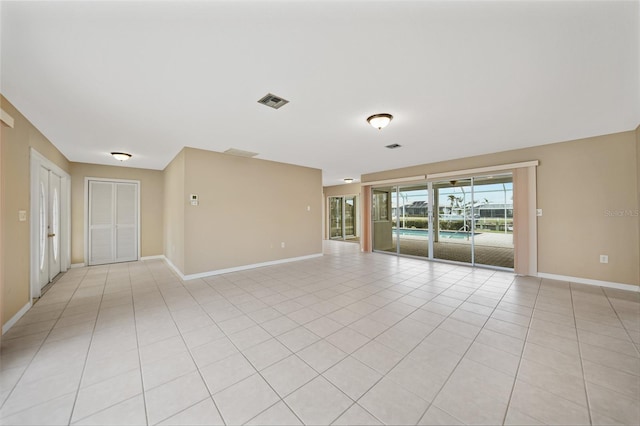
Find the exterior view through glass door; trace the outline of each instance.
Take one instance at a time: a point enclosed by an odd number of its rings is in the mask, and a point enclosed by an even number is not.
[[[470,177],[401,186],[372,188],[372,237],[374,250],[425,258],[513,269],[514,265],[513,222],[513,184],[511,172],[503,175]]]
[[[329,239],[342,239],[344,240],[356,239],[358,235],[357,222],[357,195],[345,196],[329,197]]]

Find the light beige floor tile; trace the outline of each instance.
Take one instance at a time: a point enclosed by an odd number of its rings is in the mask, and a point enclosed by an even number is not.
[[[206,386],[198,372],[192,372],[177,379],[145,392],[145,397],[147,413],[147,417],[149,424],[156,424],[184,410],[209,396]]]
[[[316,378],[288,396],[284,401],[303,422],[304,424],[313,425],[326,425],[330,424],[340,416],[340,415],[354,402],[324,378],[320,376]]]
[[[319,373],[323,372],[343,359],[348,355],[330,343],[325,340],[321,340],[298,352],[297,355],[299,357]]]
[[[532,343],[527,343],[523,353],[523,358],[554,368],[558,370],[563,371],[578,377],[582,377],[582,369],[579,355],[572,356]]]
[[[512,406],[509,406],[507,413],[504,423],[506,425],[522,426],[543,424],[543,423],[532,417],[518,410]]]
[[[370,339],[350,328],[346,327],[325,338],[329,342],[346,353],[352,353],[370,341]]]
[[[331,424],[334,425],[381,425],[383,424],[358,404],[354,404],[349,408],[336,421]]]
[[[90,386],[80,389],[73,411],[72,422],[82,419],[135,396],[142,393],[142,383],[140,370],[136,369]]]
[[[580,342],[603,348],[631,356],[638,356],[638,352],[631,341],[627,339],[623,340],[609,336],[578,329],[578,337]]]
[[[225,334],[230,335],[246,329],[256,325],[256,323],[249,317],[245,315],[242,315],[216,323],[219,327]]]
[[[310,331],[305,328],[301,326],[278,336],[277,339],[293,352],[296,352],[314,343],[320,339],[319,337]]]
[[[369,390],[382,376],[382,375],[354,358],[348,357],[331,368],[322,375],[347,395],[354,400],[356,400]]]
[[[465,356],[465,358],[478,362],[508,375],[515,376],[520,361],[520,357],[484,344],[482,343],[474,342]]]
[[[151,389],[158,386],[173,380],[186,374],[196,370],[196,366],[191,356],[187,351],[179,354],[150,363],[146,363],[142,365],[143,386],[145,390]]]
[[[242,354],[238,353],[200,369],[200,373],[205,382],[210,393],[214,394],[252,375],[257,372],[250,363],[245,358]]]
[[[207,343],[209,343],[222,337],[224,337],[224,334],[217,325],[212,325],[200,328],[199,328],[182,334],[184,341],[189,349],[192,349]]]
[[[295,355],[292,355],[263,370],[261,373],[264,378],[275,391],[282,397],[286,396],[314,378],[319,374],[315,371],[299,358]]]
[[[284,315],[278,317],[267,321],[261,324],[262,327],[273,336],[277,336],[294,329],[298,327],[298,323]]]
[[[447,380],[455,365],[455,364],[443,369],[438,361],[431,363],[418,358],[407,357],[389,372],[385,377],[428,402],[432,401]]]
[[[477,337],[475,341],[478,343],[484,344],[520,357],[521,354],[524,347],[524,341],[507,335],[486,329],[483,329]]]
[[[473,341],[472,339],[444,330],[438,328],[425,338],[423,342],[425,344],[438,346],[460,355],[464,354],[466,352]]]
[[[302,425],[301,421],[295,415],[284,402],[280,401],[258,415],[245,424],[247,425],[264,426],[287,426]]]
[[[486,323],[484,328],[490,330],[510,336],[516,338],[524,340],[527,334],[528,328],[522,326],[508,322],[499,320],[495,318],[490,318]]]
[[[146,417],[143,396],[141,394],[129,399],[107,408],[99,412],[74,423],[74,425],[93,425],[97,426],[108,425],[146,425]]]
[[[375,341],[371,341],[353,353],[352,356],[368,366],[382,374],[386,374],[390,370],[402,359],[402,355]]]
[[[290,350],[276,339],[274,338],[268,340],[243,351],[243,353],[252,364],[259,371],[291,355],[292,354]]]
[[[521,381],[517,381],[514,390],[510,403],[510,406],[527,415],[537,419],[542,422],[547,424],[572,425],[589,423],[589,416],[587,408],[564,399],[556,395]]]
[[[305,307],[303,308],[288,314],[287,317],[296,323],[296,324],[303,325],[320,318],[322,318],[322,314],[318,312],[313,310],[309,307]]]
[[[268,340],[272,338],[272,337],[269,333],[259,326],[256,325],[236,333],[229,336],[229,338],[236,346],[241,351],[251,347]]]
[[[264,380],[257,374],[256,374],[214,395],[214,400],[226,424],[236,425],[245,423],[274,404],[279,400],[278,396]]]
[[[4,414],[0,413],[0,424],[5,425],[44,425],[65,425],[69,424],[76,395],[75,393],[70,393],[56,398],[35,406],[8,416],[4,416]]]
[[[463,423],[448,413],[444,411],[432,404],[418,423],[418,425],[463,425]]]
[[[388,379],[384,378],[379,382],[360,399],[358,403],[369,412],[385,424],[401,425],[402,424],[415,424],[422,416],[427,408],[429,403],[401,387]]]
[[[587,388],[590,408],[593,412],[597,412],[625,424],[634,425],[640,424],[640,405],[637,398],[630,398],[625,395],[619,393],[592,383],[588,383]]]
[[[368,317],[366,317],[353,323],[348,327],[366,336],[371,339],[376,337],[386,330],[389,327]]]
[[[630,356],[600,347],[582,343],[581,346],[581,354],[583,359],[625,372],[634,375],[640,376],[640,357],[636,356]]]
[[[603,387],[620,393],[632,398],[640,400],[640,378],[636,375],[630,374],[617,369],[604,366],[587,360],[583,360],[583,365],[585,380]]]
[[[193,358],[199,368],[202,368],[208,365],[232,355],[238,353],[238,351],[231,341],[225,337],[197,347],[191,350]]]
[[[527,359],[523,359],[518,370],[518,379],[545,390],[580,405],[586,406],[586,393],[583,378],[554,368],[531,361]]]
[[[186,409],[159,423],[160,425],[169,426],[174,426],[191,425],[196,426],[219,425],[224,425],[224,423],[212,399],[209,397]]]

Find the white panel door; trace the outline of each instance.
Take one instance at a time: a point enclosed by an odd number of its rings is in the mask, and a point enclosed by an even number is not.
[[[60,200],[61,190],[61,177],[50,171],[49,173],[48,216],[48,233],[49,251],[48,255],[49,269],[49,281],[52,281],[61,271],[61,263],[60,259],[61,251],[61,220],[60,216],[61,210],[61,204]]]
[[[89,242],[89,264],[93,265],[138,260],[138,183],[127,183],[89,180],[89,227],[88,232]]]
[[[38,281],[41,288],[48,284],[50,280],[49,273],[49,254],[50,248],[48,240],[49,230],[49,170],[40,166],[37,194],[38,204],[38,255],[37,259],[38,263]]]
[[[137,194],[137,184],[129,183],[117,183],[115,186],[116,195],[115,202],[115,216],[116,222],[115,249],[116,262],[132,261],[137,260],[138,249],[137,244],[138,240],[137,231],[137,221],[138,223],[137,210],[138,199]]]

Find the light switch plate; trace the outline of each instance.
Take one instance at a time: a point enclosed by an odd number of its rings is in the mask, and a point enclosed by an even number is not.
[[[543,214],[543,210],[541,209],[536,209],[536,216],[541,217]]]
[[[19,221],[22,222],[26,221],[27,219],[27,214],[25,210],[21,210],[17,213],[19,213]]]

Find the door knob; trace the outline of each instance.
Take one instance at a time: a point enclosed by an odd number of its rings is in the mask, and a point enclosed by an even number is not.
[[[54,233],[52,234],[48,234],[48,238],[49,236],[50,238],[55,236],[57,234]]]

